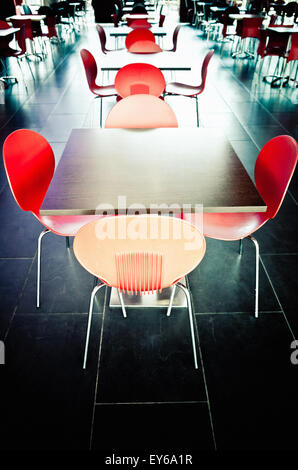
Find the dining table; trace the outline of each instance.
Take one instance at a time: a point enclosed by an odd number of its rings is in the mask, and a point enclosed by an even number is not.
[[[132,129],[114,129],[84,128],[72,130],[45,197],[40,209],[40,215],[45,216],[60,215],[83,215],[152,214],[176,214],[192,213],[200,215],[205,212],[265,212],[267,207],[232,146],[222,131],[211,129],[185,127],[180,128]],[[154,307],[163,308],[168,305],[172,287],[159,292],[145,296],[124,296],[125,305],[137,307]],[[180,289],[176,289],[172,307],[186,307],[185,299]],[[120,308],[117,290],[112,287],[108,306],[112,308]]]

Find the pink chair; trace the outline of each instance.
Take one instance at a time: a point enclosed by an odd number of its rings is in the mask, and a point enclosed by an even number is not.
[[[196,100],[197,127],[199,124],[198,99],[198,95],[204,91],[206,82],[208,66],[211,59],[214,53],[214,50],[210,50],[206,55],[203,61],[201,71],[201,84],[197,86],[189,85],[177,82],[171,82],[166,85],[165,94],[170,95],[177,95],[184,96],[197,99]]]
[[[80,229],[75,238],[73,247],[76,258],[86,270],[99,279],[99,283],[92,291],[90,301],[83,367],[85,370],[86,366],[94,298],[98,290],[106,285],[118,289],[121,303],[123,316],[127,316],[123,300],[122,293],[139,294],[155,292],[174,285],[183,290],[187,300],[195,369],[198,369],[191,303],[189,291],[180,281],[185,275],[194,270],[203,258],[206,250],[205,240],[201,233],[192,225],[182,220],[171,217],[152,215],[141,215],[137,216],[129,216],[107,217],[96,222],[91,222]],[[166,315],[170,315],[169,307]]]
[[[205,213],[203,219],[203,230],[206,237],[227,241],[240,240],[240,252],[242,252],[242,239],[247,238],[252,240],[255,246],[256,252],[256,276],[255,299],[255,317],[258,317],[259,264],[259,246],[257,241],[251,234],[255,232],[259,229],[269,220],[275,217],[280,208],[296,166],[297,161],[298,149],[297,142],[291,137],[287,135],[283,135],[274,138],[265,144],[260,153],[257,159],[255,167],[255,180],[256,186],[260,194],[267,206],[267,212],[237,213]],[[192,223],[194,216],[183,216]]]
[[[97,75],[98,71],[96,62],[92,54],[86,49],[82,49],[80,52],[81,57],[84,67],[89,88],[92,93],[96,95],[96,98],[100,98],[100,127],[102,127],[102,98],[106,97],[117,96],[117,92],[114,85],[110,85],[100,86],[96,84]]]
[[[109,113],[105,125],[106,128],[150,128],[173,127],[178,127],[177,119],[173,111],[167,103],[159,98],[146,94],[135,94],[126,97],[116,103]]]
[[[41,216],[39,211],[54,173],[55,165],[55,159],[52,149],[47,140],[35,131],[25,129],[21,129],[13,132],[7,137],[3,145],[3,156],[5,169],[10,188],[15,199],[20,208],[25,211],[30,211],[40,222],[45,228],[41,233],[38,239],[37,272],[37,297],[36,306],[40,307],[40,287],[41,243],[42,237],[46,234],[52,232],[66,238],[68,245],[70,236],[74,236],[81,227],[87,223],[98,219],[98,216]]]
[[[134,94],[150,94],[159,97],[163,94],[165,87],[165,79],[160,69],[150,64],[142,63],[132,63],[134,64],[129,64],[121,68],[116,75],[115,80],[115,88],[119,96],[124,97]]]

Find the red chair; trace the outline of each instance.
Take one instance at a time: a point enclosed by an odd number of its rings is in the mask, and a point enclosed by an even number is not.
[[[126,97],[116,103],[109,113],[105,125],[106,128],[143,128],[178,127],[177,119],[173,111],[168,104],[159,98],[146,94],[135,94]]]
[[[127,19],[127,26],[133,29],[149,29],[153,26],[145,19]]]
[[[109,52],[113,52],[116,50],[111,50],[106,48],[106,43],[107,39],[106,38],[106,34],[104,29],[101,25],[97,24],[96,25],[96,29],[98,33],[100,41],[102,52],[105,54]],[[121,49],[116,49],[119,50],[123,50]]]
[[[129,50],[130,48],[135,42],[140,41],[150,41],[154,43],[155,43],[155,37],[153,33],[149,30],[140,28],[141,29],[137,29],[133,30],[126,36],[125,43],[126,48]]]
[[[244,52],[245,42],[246,39],[256,39],[260,40],[260,29],[262,25],[264,18],[262,17],[258,17],[254,18],[245,18],[239,21],[241,24],[241,34],[239,35],[240,41],[238,41],[238,46],[235,52],[232,53],[232,56],[241,55],[239,54],[244,54],[248,57],[253,57],[256,55],[252,52],[248,51],[247,48]],[[236,32],[238,37],[237,30]]]
[[[115,88],[119,96],[124,97],[134,94],[148,94],[160,97],[163,93],[165,89],[165,79],[160,69],[150,64],[142,63],[132,63],[134,64],[129,64],[121,68],[117,73],[115,79]]]
[[[287,48],[289,38],[289,34],[280,34],[274,31],[270,30],[260,30],[260,42],[257,51],[258,58],[258,62],[261,61],[258,72],[260,75],[262,70],[264,62],[264,58],[268,56],[278,56],[277,68],[279,68],[279,63],[280,59],[286,58]],[[265,76],[263,79],[264,81],[268,81],[269,76]],[[283,25],[283,27],[292,28],[292,25]],[[277,27],[280,25],[272,25],[271,28]],[[271,76],[275,78],[275,75]]]
[[[33,22],[30,18],[26,18],[26,15],[24,15],[24,18],[16,19],[11,18],[11,22],[14,28],[21,28],[22,25],[25,25],[25,39],[29,39],[31,42],[33,51],[32,55],[33,55],[41,60],[42,60],[42,56],[36,52],[36,49],[34,39],[42,36],[42,30],[41,32],[40,22],[36,22],[34,31],[32,26]],[[18,37],[19,33],[16,33],[16,37],[18,41]]]
[[[174,30],[172,39],[173,45],[171,49],[164,49],[164,51],[173,52],[175,52],[177,49],[177,44],[178,36],[181,26],[179,25],[177,25]]]
[[[162,51],[161,47],[157,44],[151,41],[144,40],[140,40],[133,43],[128,50],[128,52],[132,53],[143,54],[149,54],[162,52]]]
[[[64,237],[74,236],[81,227],[87,223],[99,217],[97,216],[41,216],[39,211],[48,188],[52,179],[55,167],[55,158],[51,147],[47,140],[35,131],[25,129],[21,129],[13,132],[7,137],[3,145],[3,153],[4,165],[9,184],[13,195],[17,203],[22,210],[31,212],[40,222],[45,228],[41,233],[38,239],[37,274],[37,307],[40,307],[40,273],[41,251],[41,240],[44,235],[51,232]]]
[[[258,317],[259,262],[259,246],[257,240],[250,235],[259,229],[269,220],[275,217],[281,206],[297,163],[298,149],[297,142],[291,137],[287,135],[283,135],[274,138],[265,144],[258,156],[255,167],[255,180],[256,186],[260,194],[267,206],[267,212],[237,213],[205,213],[203,217],[203,224],[204,235],[207,237],[225,241],[242,240],[248,237],[253,241],[256,251],[256,277],[255,300],[255,317]],[[194,217],[185,215],[184,217],[191,222]]]
[[[171,217],[150,215],[126,216],[121,215],[117,217],[110,217],[85,225],[76,235],[73,247],[75,255],[79,263],[90,273],[98,279],[98,285],[93,288],[90,298],[83,367],[86,368],[89,340],[94,299],[97,292],[104,286],[113,287],[118,290],[122,307],[123,317],[127,317],[123,300],[122,293],[141,295],[151,292],[160,292],[165,288],[173,286],[181,288],[186,297],[193,351],[194,367],[198,369],[191,301],[188,289],[178,281],[196,268],[203,258],[206,250],[205,240],[201,233],[192,225],[182,220]],[[134,227],[138,227],[142,237],[132,238],[131,233],[135,231]],[[196,240],[195,245],[191,249],[187,249],[190,240]],[[106,236],[104,238],[99,235],[104,232]],[[168,317],[170,312],[168,308]]]
[[[107,85],[103,86],[97,85],[96,81],[98,72],[97,65],[95,60],[92,54],[86,49],[82,49],[80,52],[81,57],[84,67],[88,85],[91,92],[96,95],[96,98],[100,98],[101,102],[100,107],[100,127],[102,127],[102,98],[106,97],[117,96],[117,92],[114,85]]]
[[[199,124],[198,99],[198,95],[204,91],[206,82],[208,67],[210,61],[214,53],[214,50],[210,50],[206,55],[203,61],[201,71],[201,84],[197,86],[189,85],[177,82],[171,82],[166,85],[165,94],[168,95],[178,95],[197,99],[196,100],[197,127]]]
[[[160,14],[159,22],[158,26],[161,27],[163,27],[165,20],[166,16],[162,14]]]

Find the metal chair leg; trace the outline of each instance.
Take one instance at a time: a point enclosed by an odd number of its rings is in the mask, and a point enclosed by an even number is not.
[[[259,245],[257,241],[254,237],[250,236],[246,237],[249,238],[254,243],[256,252],[256,256],[255,260],[256,264],[255,268],[256,272],[255,281],[255,318],[258,318],[258,309],[259,289]]]
[[[172,286],[172,290],[170,298],[169,305],[167,311],[167,316],[170,316],[172,307],[175,294],[176,290],[176,284],[175,284]]]
[[[123,316],[125,318],[127,318],[126,310],[125,307],[122,293],[119,288],[118,290],[117,288],[119,299],[121,304]]]
[[[192,312],[190,295],[188,289],[179,282],[175,284],[182,289],[185,295],[187,300],[189,317],[190,326],[192,343],[193,349],[194,363],[195,369],[198,369],[197,355],[196,350],[195,340],[194,331],[193,317]]]
[[[196,102],[196,107],[197,123],[197,127],[199,127],[199,117],[198,102],[198,97],[197,95],[195,96]]]
[[[38,309],[40,306],[40,274],[41,268],[40,270],[41,262],[41,241],[44,235],[50,232],[50,230],[48,229],[44,229],[40,234],[38,239],[38,243],[37,262],[37,298],[36,305]]]
[[[87,333],[86,334],[85,348],[83,365],[83,369],[86,369],[86,365],[88,350],[90,333],[93,308],[94,298],[98,290],[106,284],[103,283],[98,285],[92,290],[90,301],[88,317]]]

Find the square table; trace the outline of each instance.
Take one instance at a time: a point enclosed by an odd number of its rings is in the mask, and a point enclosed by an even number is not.
[[[217,133],[214,129],[188,128],[159,128],[157,129],[74,129],[71,133],[40,210],[40,215],[109,214],[125,214],[128,210],[153,213],[179,213],[178,206],[185,212],[196,212],[198,208],[206,212],[227,212],[266,211],[266,206],[228,140],[222,133]],[[125,306],[166,308],[172,291],[172,286],[159,293],[140,296],[123,295]],[[185,299],[181,290],[177,289],[174,297],[173,307],[186,307]],[[112,289],[109,304],[111,308],[120,308],[117,289]]]
[[[239,212],[266,211],[266,206],[228,140],[223,133],[217,133],[214,129],[192,128],[180,128],[136,129],[74,129],[71,133],[40,210],[41,215],[93,214],[100,213],[99,209],[108,213],[125,213],[132,206],[139,211],[168,213],[170,205],[176,205],[187,212],[196,212],[196,207],[203,205],[203,212]]]

